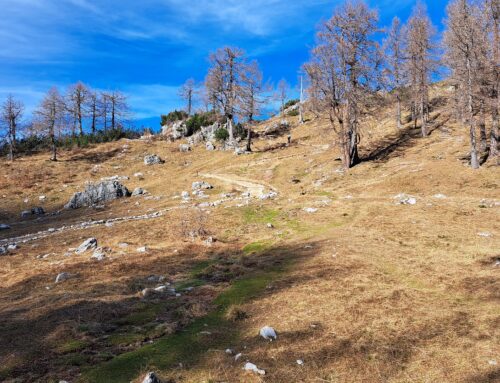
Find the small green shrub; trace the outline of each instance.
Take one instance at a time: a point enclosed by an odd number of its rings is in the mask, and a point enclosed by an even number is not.
[[[165,115],[161,115],[161,126],[167,125],[168,123],[172,123],[176,121],[184,120],[188,118],[188,114],[184,111],[181,111],[175,110]]]
[[[204,113],[196,113],[186,121],[187,133],[187,137],[192,135],[201,129],[201,127],[212,125],[213,123],[217,121],[217,115],[213,112],[208,112]]]
[[[300,100],[298,99],[290,99],[292,100],[288,100],[284,105],[284,109],[286,109],[300,102]]]
[[[215,131],[215,138],[219,141],[224,141],[228,139],[229,137],[229,132],[224,128],[220,128]]]
[[[289,111],[287,114],[288,116],[293,117],[294,117],[299,115],[299,111],[297,110],[291,110],[293,111]]]

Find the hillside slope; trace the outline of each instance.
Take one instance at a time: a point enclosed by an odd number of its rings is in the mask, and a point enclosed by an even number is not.
[[[392,121],[393,109],[383,109],[363,124],[362,163],[347,172],[341,171],[333,136],[324,121],[311,118],[306,124],[292,128],[292,145],[286,146],[286,136],[256,140],[254,153],[240,156],[196,147],[192,152],[179,153],[179,144],[160,141],[123,141],[62,153],[60,162],[49,163],[47,153],[23,158],[11,163],[2,160],[0,171],[0,222],[12,227],[0,233],[0,242],[23,235],[27,241],[0,259],[0,380],[8,382],[41,382],[65,380],[72,382],[140,382],[146,371],[155,371],[167,382],[488,382],[500,381],[499,295],[500,223],[499,167],[489,164],[474,172],[459,159],[468,152],[467,132],[451,119],[448,105],[442,102],[432,114],[431,136],[422,139],[410,124],[399,132]],[[145,197],[122,198],[99,209],[79,209],[37,219],[20,219],[19,212],[40,204],[48,212],[58,212],[75,191],[82,190],[85,182],[116,175],[130,177],[122,182],[131,190],[140,186],[149,192]],[[91,260],[91,252],[78,255],[71,251],[91,236],[108,252],[105,261]],[[194,196],[183,202],[181,191],[191,191],[192,182],[205,180],[214,186],[205,199]],[[153,294],[143,297],[141,291],[169,282],[178,294]],[[278,340],[269,343],[258,336],[260,327],[273,326],[278,333]],[[165,164],[145,167],[143,157],[154,152],[166,160]],[[267,372],[264,376],[242,370],[248,360]],[[57,284],[53,282],[60,272],[70,273],[72,278]],[[264,200],[254,196],[274,190],[278,197]],[[400,204],[402,193],[415,200],[415,204]],[[434,97],[446,97],[445,87],[436,87]],[[105,224],[109,219],[134,217]]]

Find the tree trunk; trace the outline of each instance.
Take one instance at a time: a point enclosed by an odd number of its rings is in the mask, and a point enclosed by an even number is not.
[[[55,136],[53,133],[50,135],[52,147],[52,154],[51,161],[57,161],[57,150],[55,138]]]
[[[489,158],[493,159],[497,158],[497,162],[498,161],[499,149],[499,115],[498,110],[499,109],[495,108],[493,115],[492,127],[490,133],[490,149]]]
[[[402,129],[401,118],[401,98],[399,94],[397,96],[397,108],[396,113],[397,127],[399,130]]]
[[[480,152],[483,154],[487,152],[487,139],[486,126],[484,108],[484,104],[482,101],[479,113],[479,121],[478,121],[480,136]]]
[[[234,141],[233,125],[232,118],[233,117],[227,116],[227,125],[229,136],[229,140],[230,142]]]
[[[188,97],[188,116],[191,116],[192,106],[192,94],[190,90]]]
[[[247,130],[247,144],[246,151],[251,152],[251,135],[252,137],[251,125],[252,124],[248,123]]]
[[[472,75],[470,59],[468,56],[467,61],[467,82],[468,86],[467,91],[467,102],[468,116],[469,130],[471,150],[471,168],[476,169],[480,167],[477,154],[476,136],[473,111],[473,105],[472,82]]]
[[[427,125],[425,115],[425,105],[423,91],[422,91],[420,103],[420,111],[421,127],[422,137],[426,137],[427,135]]]

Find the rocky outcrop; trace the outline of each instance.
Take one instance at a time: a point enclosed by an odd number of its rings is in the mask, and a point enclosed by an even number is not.
[[[180,139],[186,136],[188,132],[188,130],[185,121],[176,121],[173,123],[162,126],[162,132],[161,134],[172,140],[175,140]]]
[[[74,194],[70,200],[65,206],[66,209],[78,209],[76,208],[95,206],[104,202],[130,196],[130,192],[127,188],[117,181],[106,181],[93,184],[88,184],[83,192],[78,192]]]

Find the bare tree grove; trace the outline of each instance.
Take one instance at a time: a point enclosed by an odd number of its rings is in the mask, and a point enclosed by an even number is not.
[[[6,101],[1,105],[0,112],[0,121],[6,130],[6,134],[7,140],[9,147],[9,158],[11,161],[14,160],[14,154],[15,156],[18,129],[24,110],[24,104],[20,101],[15,99],[12,95],[8,95]]]

